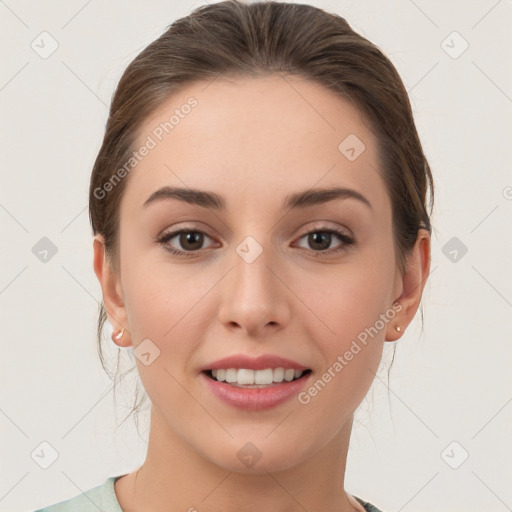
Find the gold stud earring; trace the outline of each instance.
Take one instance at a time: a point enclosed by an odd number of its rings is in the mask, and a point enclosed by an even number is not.
[[[396,330],[397,332],[401,332],[401,330],[400,326],[396,326]]]

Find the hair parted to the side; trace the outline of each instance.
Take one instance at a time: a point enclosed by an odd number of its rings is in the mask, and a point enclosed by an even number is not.
[[[103,141],[92,170],[89,194],[89,212],[93,233],[103,235],[109,263],[114,271],[119,271],[118,237],[119,229],[119,205],[130,175],[124,178],[102,198],[96,193],[131,157],[141,124],[173,93],[188,84],[198,81],[211,81],[221,75],[228,77],[260,76],[268,74],[296,75],[313,80],[352,102],[362,112],[378,140],[381,174],[385,181],[392,205],[394,240],[398,264],[403,271],[406,257],[413,247],[420,227],[431,231],[430,218],[433,202],[433,179],[417,133],[407,92],[393,64],[374,44],[352,30],[343,17],[309,5],[269,1],[248,3],[235,0],[200,6],[190,14],[172,23],[161,36],[150,44],[131,62],[122,75],[112,100]],[[103,303],[100,307],[97,330],[99,355],[105,371],[113,377],[106,367],[102,347],[102,333],[107,316]],[[146,397],[138,402],[138,388],[132,412],[136,412]]]

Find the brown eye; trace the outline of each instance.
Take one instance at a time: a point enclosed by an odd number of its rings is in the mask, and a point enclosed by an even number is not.
[[[204,241],[204,237],[203,233],[195,232],[188,232],[180,234],[178,239],[181,246],[186,250],[192,251],[200,249]]]
[[[327,250],[331,244],[332,238],[332,234],[325,232],[315,232],[307,235],[308,237],[308,244],[313,248],[320,250]]]
[[[158,243],[162,244],[166,250],[173,254],[187,256],[193,256],[202,249],[204,249],[203,245],[205,241],[205,238],[211,238],[201,231],[195,230],[189,230],[183,229],[162,235],[162,237],[158,239]],[[173,245],[169,242],[174,239],[176,239]]]
[[[315,230],[305,234],[299,240],[306,239],[306,247],[299,245],[301,247],[313,250],[313,252],[322,253],[328,253],[340,251],[355,243],[355,239],[343,232],[329,228],[330,229],[316,228]],[[338,247],[333,249],[330,244],[337,239],[341,242]]]

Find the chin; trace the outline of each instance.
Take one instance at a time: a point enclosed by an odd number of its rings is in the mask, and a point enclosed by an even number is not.
[[[258,444],[258,441],[241,443],[239,440],[235,440],[230,447],[221,447],[221,451],[210,458],[211,462],[224,469],[242,474],[249,474],[254,475],[278,472],[287,470],[299,464],[306,458],[307,454],[298,453],[296,445],[285,450],[282,444],[277,443],[272,443],[267,440]],[[234,457],[228,457],[229,453],[234,453]]]

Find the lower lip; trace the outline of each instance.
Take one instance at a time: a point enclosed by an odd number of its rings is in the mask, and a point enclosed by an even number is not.
[[[287,401],[300,392],[309,379],[311,372],[309,372],[300,378],[294,381],[278,383],[265,388],[245,388],[233,386],[224,382],[220,382],[213,379],[204,373],[201,373],[201,377],[205,380],[206,384],[213,393],[217,397],[229,405],[244,410],[258,410],[269,409]]]

